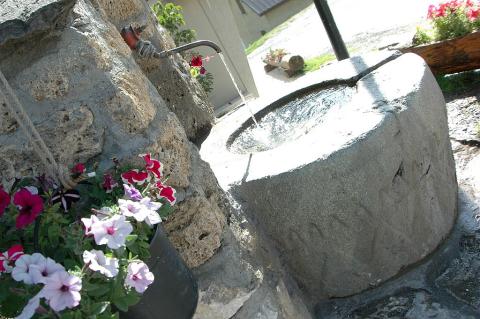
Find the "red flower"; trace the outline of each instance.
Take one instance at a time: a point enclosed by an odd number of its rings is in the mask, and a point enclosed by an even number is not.
[[[170,205],[174,205],[176,201],[175,193],[176,193],[175,189],[169,186],[165,185],[160,182],[158,182],[155,184],[159,192],[158,196],[162,198],[164,198],[169,201]]]
[[[38,195],[34,195],[29,192],[26,188],[23,188],[16,193],[15,193],[13,201],[15,205],[19,208],[20,212],[16,220],[16,226],[19,230],[32,223],[36,218],[43,210],[44,207],[42,198]]]
[[[190,66],[195,67],[201,67],[203,65],[202,56],[200,55],[198,56],[193,56],[190,62]]]
[[[7,207],[10,205],[11,199],[8,193],[4,191],[3,187],[1,185],[0,187],[0,216],[2,216]]]
[[[154,176],[155,180],[159,180],[162,176],[162,165],[158,160],[152,159],[150,154],[146,154],[142,155],[139,155],[145,160],[146,164],[146,170],[150,172]]]
[[[11,273],[14,267],[15,261],[21,257],[24,253],[23,251],[23,247],[18,244],[13,246],[5,252],[4,253],[0,253],[0,272]]]
[[[84,164],[83,163],[79,163],[75,165],[72,170],[72,173],[75,174],[81,175],[81,174],[85,173],[86,169]]]
[[[430,19],[434,18],[435,16],[436,18],[436,13],[437,9],[436,6],[432,5],[429,5],[428,10],[427,18]]]
[[[200,73],[201,75],[205,75],[206,73],[206,69],[202,66],[200,69]]]
[[[104,179],[102,185],[102,186],[106,193],[111,193],[113,189],[114,188],[118,186],[118,184],[113,178],[111,174],[104,174]]]
[[[134,169],[121,174],[122,181],[125,183],[132,184],[136,183],[140,185],[141,185],[146,181],[149,179],[148,172],[141,171],[139,172],[138,170]]]
[[[471,0],[467,0],[466,3],[466,7],[473,7],[474,6],[474,2]]]

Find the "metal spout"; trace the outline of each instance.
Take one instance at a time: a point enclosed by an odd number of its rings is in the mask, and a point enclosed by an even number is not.
[[[215,43],[209,40],[198,40],[172,49],[159,52],[160,57],[166,57],[175,53],[177,53],[185,51],[196,47],[202,46],[206,46],[210,47],[216,51],[217,53],[221,53],[222,49]]]
[[[207,46],[212,48],[218,53],[222,52],[221,48],[215,43],[211,41],[207,40],[200,40],[190,43],[171,49],[158,52],[154,46],[151,42],[142,40],[139,35],[140,30],[136,30],[131,26],[125,27],[121,30],[121,35],[126,43],[132,50],[136,50],[143,57],[147,57],[164,58],[176,53],[182,52],[196,47],[203,46]]]

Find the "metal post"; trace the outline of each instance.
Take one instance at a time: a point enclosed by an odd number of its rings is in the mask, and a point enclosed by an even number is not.
[[[349,58],[349,54],[344,42],[337,27],[330,9],[328,4],[326,0],[313,0],[314,3],[318,11],[323,24],[325,28],[334,51],[338,61]]]

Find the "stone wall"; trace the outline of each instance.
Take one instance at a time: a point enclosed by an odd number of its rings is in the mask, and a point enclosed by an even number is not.
[[[140,161],[136,154],[148,152],[156,155],[165,165],[164,172],[169,173],[169,184],[177,189],[178,203],[175,213],[164,223],[170,238],[189,266],[194,267],[199,283],[201,296],[197,318],[251,318],[251,315],[275,312],[277,318],[292,318],[288,314],[300,309],[304,315],[294,317],[303,318],[309,315],[301,301],[289,299],[289,291],[294,291],[294,286],[285,287],[281,270],[275,271],[268,282],[262,279],[266,270],[259,261],[253,264],[254,254],[240,245],[228,220],[231,209],[209,166],[200,159],[197,146],[207,135],[213,122],[213,112],[197,82],[191,79],[184,60],[179,56],[162,60],[142,60],[125,44],[118,31],[127,24],[144,27],[142,37],[151,41],[160,49],[171,47],[173,43],[170,37],[156,22],[144,0],[53,0],[27,1],[5,0],[0,11],[0,68],[17,94],[26,111],[60,164],[70,166],[77,162],[99,163],[101,168],[108,168],[113,157],[132,163]],[[0,183],[8,188],[16,177],[28,175],[34,176],[44,171],[15,121],[0,102],[1,113],[0,130]],[[269,295],[270,305],[266,311],[262,302]]]
[[[78,162],[100,162],[103,167],[108,166],[112,157],[135,161],[137,154],[147,152],[156,153],[165,165],[165,172],[171,174],[169,181],[180,193],[179,211],[189,211],[189,204],[198,211],[197,218],[204,212],[214,216],[218,221],[213,228],[209,225],[198,226],[196,230],[203,234],[202,240],[198,239],[192,245],[203,251],[201,260],[191,260],[190,265],[198,265],[208,259],[220,245],[220,237],[225,221],[214,194],[219,192],[214,178],[204,179],[195,178],[196,174],[212,174],[205,165],[201,166],[196,147],[188,139],[196,140],[210,128],[213,117],[211,106],[205,102],[197,83],[192,80],[183,66],[184,60],[142,61],[141,68],[136,61],[136,54],[132,53],[119,34],[118,29],[129,21],[138,25],[147,26],[145,35],[159,43],[167,43],[168,36],[156,25],[144,1],[45,1],[43,7],[26,7],[24,11],[33,10],[23,23],[30,26],[14,39],[6,40],[2,47],[0,67],[14,89],[37,128],[58,161],[65,166]],[[5,119],[0,129],[2,142],[0,147],[1,157],[2,183],[8,185],[15,176],[41,173],[44,168],[40,167],[22,133],[9,115],[5,114]],[[12,24],[2,23],[3,30],[12,29]],[[193,205],[191,200],[183,199],[193,197],[202,199]],[[47,22],[42,16],[53,17]],[[35,26],[42,22],[43,29]]]

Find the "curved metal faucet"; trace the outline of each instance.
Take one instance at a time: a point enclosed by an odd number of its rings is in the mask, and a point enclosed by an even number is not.
[[[202,46],[207,46],[212,48],[218,53],[222,52],[221,48],[215,43],[211,41],[207,40],[201,40],[190,43],[171,49],[158,52],[155,47],[150,41],[146,41],[141,39],[138,32],[131,26],[125,27],[121,30],[121,34],[123,38],[127,44],[132,50],[136,50],[143,57],[147,57],[164,58],[176,53],[191,49],[195,47]]]

